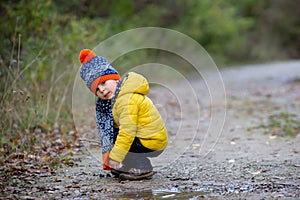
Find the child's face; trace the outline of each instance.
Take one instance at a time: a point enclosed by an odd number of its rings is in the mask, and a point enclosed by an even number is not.
[[[115,94],[116,89],[118,82],[117,80],[108,80],[99,84],[96,90],[96,94],[100,99],[104,100],[108,100],[113,98]]]

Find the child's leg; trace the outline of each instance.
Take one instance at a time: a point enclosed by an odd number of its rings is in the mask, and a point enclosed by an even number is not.
[[[155,157],[159,155],[163,151],[154,151],[143,146],[138,138],[135,138],[135,139],[132,145],[123,162],[124,166],[129,166],[131,167],[129,171],[125,173],[120,173],[119,175],[119,179],[124,180],[139,180],[152,178],[153,174],[154,174],[152,165],[148,157]]]
[[[137,153],[129,152],[126,156],[123,162],[126,167],[135,168],[151,171],[153,170],[153,168],[150,161],[147,157],[145,153]]]
[[[143,146],[138,138],[135,138],[131,147],[129,151],[124,160],[124,164],[133,167],[131,168],[135,168],[152,171],[153,169],[152,165],[148,157],[155,157],[162,153],[162,151],[154,151]]]
[[[122,162],[122,167],[118,169],[113,170],[112,173],[114,176],[119,177],[120,174],[123,173],[132,173],[137,174],[141,173],[144,174],[145,172],[148,173],[153,171],[153,168],[149,159],[147,158],[146,153],[140,153],[128,152],[125,158]],[[136,145],[135,142],[134,142],[131,149],[129,150],[139,150],[137,149],[139,148],[135,147],[140,145]],[[130,177],[133,178],[135,177]]]

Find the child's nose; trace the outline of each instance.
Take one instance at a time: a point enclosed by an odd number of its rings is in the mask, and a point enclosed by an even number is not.
[[[99,91],[102,92],[103,92],[105,88],[101,86],[99,86]]]

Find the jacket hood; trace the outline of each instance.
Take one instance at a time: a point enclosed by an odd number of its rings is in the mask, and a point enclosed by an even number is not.
[[[130,72],[129,74],[128,72],[128,77],[123,80],[124,81],[119,94],[118,96],[121,96],[125,94],[132,93],[137,93],[141,94],[146,95],[149,93],[149,85],[147,79],[143,76],[134,72]]]

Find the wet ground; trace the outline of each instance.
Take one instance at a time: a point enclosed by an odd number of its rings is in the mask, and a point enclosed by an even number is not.
[[[152,160],[156,173],[151,180],[135,181],[120,181],[112,177],[109,172],[101,170],[100,149],[91,147],[86,142],[86,151],[74,155],[74,166],[59,169],[54,175],[39,178],[26,188],[21,189],[17,194],[11,194],[11,197],[29,199],[180,199],[300,199],[300,134],[295,133],[288,135],[273,127],[256,128],[258,126],[267,123],[271,116],[282,113],[300,115],[300,61],[248,66],[240,68],[229,68],[221,71],[226,91],[226,117],[224,118],[223,101],[209,101],[210,94],[202,80],[190,80],[198,100],[198,109],[190,98],[189,90],[177,83],[175,89],[181,92],[164,91],[164,97],[157,96],[157,89],[161,92],[164,88],[155,88],[151,96],[164,117],[169,132],[170,144],[164,153],[158,158]],[[223,124],[221,132],[208,134],[209,128],[214,126],[212,118],[217,118],[218,123]],[[213,74],[210,78],[214,78]]]

